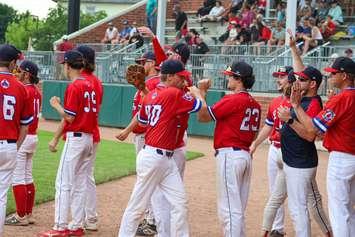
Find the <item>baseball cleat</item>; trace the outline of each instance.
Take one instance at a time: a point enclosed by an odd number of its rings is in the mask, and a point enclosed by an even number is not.
[[[5,221],[5,225],[21,226],[25,226],[29,225],[29,220],[28,222],[27,216],[21,217],[17,215],[19,214],[15,213],[7,217]]]
[[[69,237],[69,230],[56,230],[52,229],[47,231],[41,232],[36,236],[39,237]]]
[[[27,217],[29,225],[30,224],[35,224],[36,221],[35,220],[32,214],[28,214]]]
[[[138,226],[136,233],[137,236],[153,236],[157,234],[157,232],[156,225],[152,224],[149,224],[146,220],[142,220],[144,221]]]
[[[271,230],[270,237],[282,237],[285,235],[283,233],[276,230],[273,230],[272,232]]]
[[[98,221],[93,222],[87,221],[84,223],[84,228],[85,230],[94,231],[98,231],[97,222]]]
[[[69,230],[69,236],[84,236],[85,234],[84,230],[83,228],[79,228],[75,230]]]

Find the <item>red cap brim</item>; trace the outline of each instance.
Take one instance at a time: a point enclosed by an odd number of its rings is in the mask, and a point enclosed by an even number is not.
[[[325,73],[326,72],[331,72],[329,73],[335,72],[333,73],[339,72],[340,72],[340,71],[331,67],[326,67],[328,68],[324,68]]]
[[[272,75],[274,77],[284,76],[289,75],[285,72],[273,72]]]
[[[230,76],[232,76],[236,74],[231,71],[226,70],[222,72],[224,73],[222,74]]]
[[[303,78],[305,78],[309,80],[311,80],[311,78],[310,78],[305,74],[302,72],[294,72],[294,74],[299,76]]]
[[[191,73],[189,71],[185,70],[182,71],[175,74],[177,74],[177,75],[185,77],[185,79],[186,81],[188,77],[189,78],[191,75]]]

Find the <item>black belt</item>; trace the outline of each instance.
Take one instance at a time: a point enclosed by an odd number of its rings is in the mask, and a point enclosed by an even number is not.
[[[243,149],[236,147],[232,147],[233,151],[239,151]],[[218,148],[215,152],[215,156],[217,156],[219,153]]]
[[[17,143],[17,140],[13,139],[6,139],[2,140],[5,141],[9,144]]]
[[[165,154],[167,157],[172,157],[174,153],[173,151],[166,151]],[[164,151],[161,149],[157,149],[159,148],[155,149],[157,154],[162,155],[164,155]],[[145,145],[144,144],[143,148],[147,147]]]
[[[78,132],[73,132],[73,137],[82,137],[82,133]]]

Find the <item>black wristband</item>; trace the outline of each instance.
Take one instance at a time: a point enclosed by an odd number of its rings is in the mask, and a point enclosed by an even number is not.
[[[294,121],[293,117],[292,119],[291,117],[287,122],[287,124],[291,125]]]

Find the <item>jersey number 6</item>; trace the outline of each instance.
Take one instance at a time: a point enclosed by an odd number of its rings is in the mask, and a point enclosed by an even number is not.
[[[260,112],[259,109],[255,108],[247,108],[245,112],[245,116],[242,121],[240,128],[241,131],[258,131],[258,125]]]
[[[13,120],[13,118],[15,111],[16,98],[13,96],[5,95],[4,94],[2,99],[0,96],[0,104],[2,101],[2,108],[3,116],[4,120]]]

